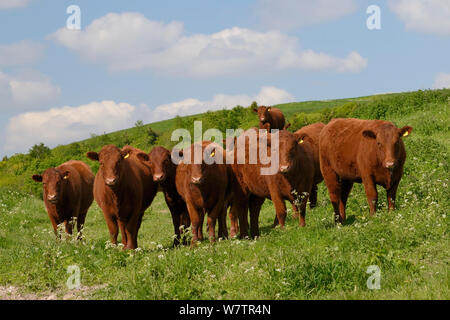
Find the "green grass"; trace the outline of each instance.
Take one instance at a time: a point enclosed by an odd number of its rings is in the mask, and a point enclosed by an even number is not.
[[[146,213],[139,234],[138,242],[140,249],[126,252],[110,246],[107,228],[99,207],[95,203],[88,213],[84,232],[86,241],[56,240],[42,201],[19,188],[14,191],[8,186],[0,188],[0,287],[14,287],[24,296],[47,297],[50,293],[61,299],[71,291],[66,287],[68,265],[78,265],[81,270],[81,283],[86,289],[79,296],[95,299],[449,299],[450,295],[449,190],[449,132],[450,116],[447,102],[426,101],[416,104],[409,102],[410,95],[388,95],[393,107],[380,107],[366,112],[381,112],[398,125],[410,125],[414,127],[412,135],[405,140],[407,155],[404,176],[400,184],[396,211],[388,212],[386,208],[386,195],[384,189],[379,187],[379,210],[374,218],[369,217],[365,194],[362,185],[355,185],[348,202],[347,223],[343,226],[334,226],[332,209],[324,183],[319,186],[319,206],[307,212],[307,228],[299,228],[290,211],[285,231],[271,228],[274,216],[273,204],[267,200],[263,207],[260,220],[262,236],[257,240],[224,240],[211,245],[207,240],[194,249],[187,247],[171,248],[173,231],[170,214],[160,193]],[[369,276],[366,272],[369,265],[377,265],[381,271],[381,290],[369,290],[365,284]],[[396,99],[408,101],[400,111],[396,107]],[[356,100],[376,101],[381,97],[364,97]],[[303,103],[304,112],[318,103]],[[353,99],[339,101],[336,106],[347,103]],[[292,108],[287,105],[280,108]]]

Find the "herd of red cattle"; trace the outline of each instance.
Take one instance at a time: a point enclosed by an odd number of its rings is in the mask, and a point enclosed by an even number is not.
[[[113,145],[104,146],[99,152],[88,152],[86,157],[101,164],[95,177],[87,164],[80,161],[69,161],[55,168],[49,168],[41,175],[34,175],[33,180],[43,183],[43,198],[50,219],[56,234],[58,225],[64,223],[66,232],[72,234],[73,224],[76,220],[79,237],[88,210],[94,199],[102,210],[108,227],[112,243],[116,244],[120,228],[124,249],[137,249],[137,236],[145,210],[149,207],[159,191],[163,193],[172,217],[175,235],[174,245],[180,244],[183,227],[191,226],[192,234],[191,244],[203,239],[202,227],[206,213],[209,239],[215,242],[215,227],[218,220],[218,236],[222,238],[228,237],[226,217],[229,210],[230,226],[230,236],[249,237],[249,215],[251,237],[259,236],[259,216],[262,205],[266,198],[273,201],[276,214],[274,224],[284,227],[286,216],[285,200],[290,202],[301,227],[305,226],[305,214],[308,200],[311,208],[317,206],[317,185],[324,179],[334,209],[336,222],[344,224],[347,199],[354,183],[363,183],[372,216],[375,212],[378,198],[376,184],[386,188],[389,209],[393,209],[397,190],[402,175],[406,154],[402,138],[411,134],[412,128],[407,126],[400,129],[390,122],[378,120],[335,119],[326,124],[318,123],[307,126],[294,133],[288,132],[283,113],[277,108],[262,106],[254,110],[260,119],[259,129],[279,129],[279,166],[277,174],[262,175],[260,170],[265,164],[236,161],[232,164],[220,163],[206,164],[204,160],[198,164],[187,161],[176,164],[171,160],[171,151],[159,146],[154,147],[149,154],[130,146],[119,148]],[[213,146],[211,156],[227,157],[229,143],[225,148],[210,141],[202,141],[201,145],[202,151]],[[244,134],[234,140],[242,142],[245,147],[247,160],[250,143]],[[177,153],[187,155],[192,154],[193,145]],[[272,132],[266,136],[269,145]]]

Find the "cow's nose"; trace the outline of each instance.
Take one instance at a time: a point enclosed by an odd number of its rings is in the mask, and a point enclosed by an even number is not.
[[[265,121],[265,118],[264,117],[259,119],[261,120],[259,121],[263,121],[261,122]]]
[[[281,172],[284,173],[285,173],[289,171],[289,166],[285,165],[286,166],[281,166],[280,169]]]
[[[53,203],[54,202],[56,202],[57,198],[58,197],[54,194],[49,194],[47,198],[49,201]]]
[[[394,168],[394,162],[392,161],[388,161],[390,162],[386,162],[385,166],[387,169],[391,169]]]
[[[200,184],[201,180],[201,177],[192,177],[191,180],[193,184]]]
[[[163,174],[157,174],[156,176],[155,174],[153,178],[155,182],[161,182],[165,180],[165,175]]]
[[[117,183],[117,179],[115,178],[109,178],[105,180],[105,181],[108,186],[113,186]]]

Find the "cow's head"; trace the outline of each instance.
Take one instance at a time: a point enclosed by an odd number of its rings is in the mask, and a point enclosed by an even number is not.
[[[150,154],[142,153],[137,153],[137,158],[141,161],[147,164],[150,168],[152,173],[153,179],[156,182],[164,182],[169,174],[173,173],[173,168],[174,166],[172,162],[171,157],[170,151],[162,147],[157,146],[151,150]]]
[[[110,187],[114,187],[119,184],[121,170],[124,163],[130,156],[130,150],[125,148],[122,150],[117,147],[113,145],[108,145],[103,147],[99,153],[95,152],[88,152],[87,157],[92,160],[100,162],[100,168],[102,171],[105,184]]]
[[[270,113],[271,111],[271,107],[261,106],[257,108],[252,109],[254,110],[252,111],[258,114],[259,121],[263,124],[264,124],[270,121],[271,117]]]
[[[63,197],[64,189],[63,187],[67,182],[70,178],[70,171],[62,171],[55,168],[49,168],[41,175],[36,174],[32,176],[32,179],[37,182],[41,182],[43,184],[44,196],[49,202],[53,204],[57,204]]]
[[[279,132],[279,171],[284,174],[288,173],[295,167],[299,157],[298,141],[298,137],[294,134],[284,130]]]
[[[217,163],[224,163],[224,155],[225,153],[222,147],[219,145],[210,141],[203,141],[202,143],[198,143],[191,145],[188,149],[183,151],[184,161],[185,162],[189,160],[190,171],[190,175],[191,183],[195,185],[199,185],[203,183],[205,178],[205,171],[209,166],[213,166]],[[201,158],[194,156],[195,152],[201,152]],[[196,147],[200,150],[201,151],[196,151]]]
[[[400,152],[400,148],[402,143],[401,139],[410,135],[413,129],[412,127],[406,126],[400,129],[391,124],[385,124],[374,130],[364,130],[362,134],[365,138],[373,141],[376,143],[377,151],[378,158],[382,164],[384,168],[389,169],[394,169],[398,163]]]

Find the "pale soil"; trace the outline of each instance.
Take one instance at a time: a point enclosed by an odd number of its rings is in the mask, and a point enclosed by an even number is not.
[[[92,287],[82,286],[78,289],[71,290],[70,292],[48,292],[32,293],[26,292],[17,287],[11,286],[0,286],[0,300],[84,300],[89,299],[92,292],[98,289],[104,288],[105,285],[101,286],[94,286]]]

